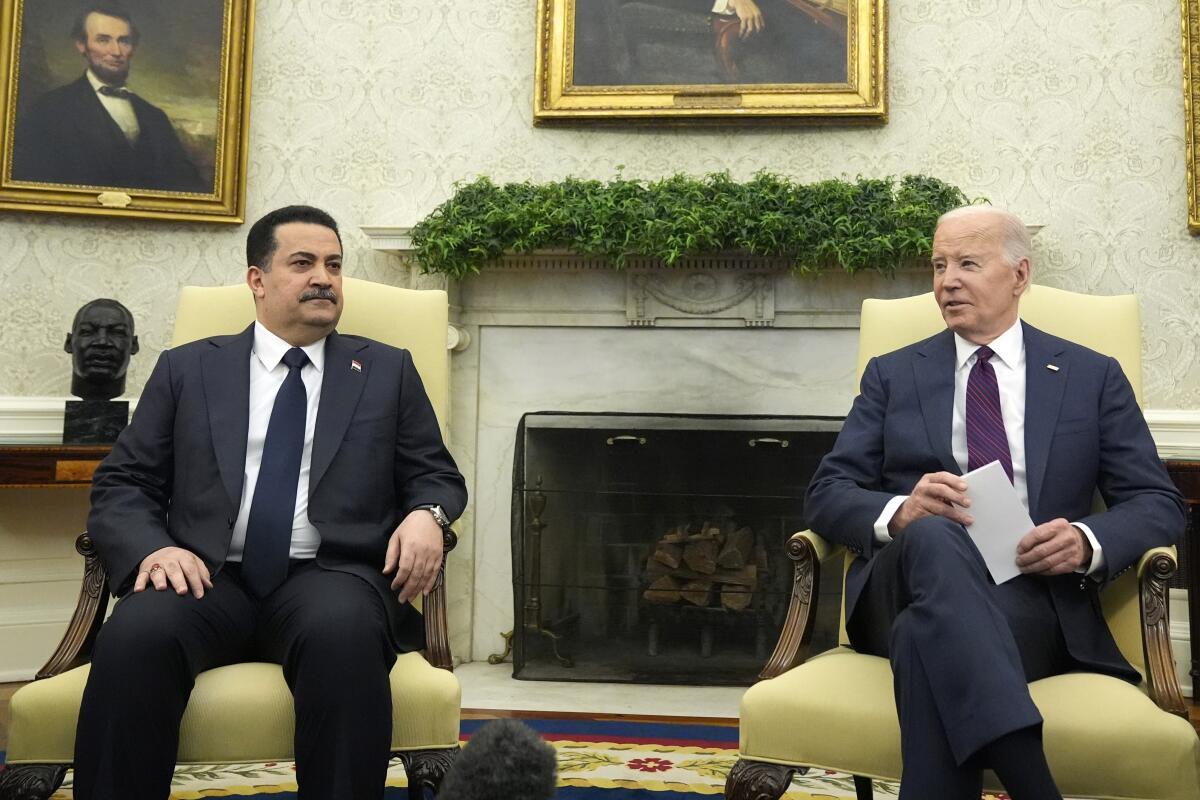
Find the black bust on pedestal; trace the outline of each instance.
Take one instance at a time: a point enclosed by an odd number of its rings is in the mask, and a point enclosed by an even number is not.
[[[111,400],[124,392],[126,373],[131,356],[137,353],[139,348],[132,315],[120,302],[109,299],[96,299],[82,306],[76,314],[63,349],[72,354],[73,366],[71,393],[82,400],[67,401],[64,416],[63,443],[68,444],[104,444],[113,442],[128,423],[128,402]]]

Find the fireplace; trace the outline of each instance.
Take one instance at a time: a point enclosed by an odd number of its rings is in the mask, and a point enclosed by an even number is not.
[[[791,593],[792,570],[783,548],[789,535],[804,528],[803,497],[809,478],[841,428],[838,418],[538,412],[522,416],[515,445],[512,502],[512,555],[514,602],[513,675],[520,679],[658,683],[750,684],[763,665],[782,625]],[[837,599],[819,605],[829,611],[816,634],[818,650],[836,639]],[[836,594],[837,581],[829,581],[826,588]]]

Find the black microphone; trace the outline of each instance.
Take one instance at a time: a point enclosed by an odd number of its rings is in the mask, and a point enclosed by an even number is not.
[[[456,759],[442,783],[438,795],[439,800],[549,800],[554,797],[557,781],[557,761],[554,748],[545,742],[532,728],[515,719],[501,719],[484,724],[469,740]]]

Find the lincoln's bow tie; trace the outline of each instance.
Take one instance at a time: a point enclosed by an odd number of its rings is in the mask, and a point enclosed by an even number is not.
[[[125,99],[129,99],[135,96],[133,92],[124,87],[115,87],[107,85],[101,85],[98,89],[99,93],[107,96]]]

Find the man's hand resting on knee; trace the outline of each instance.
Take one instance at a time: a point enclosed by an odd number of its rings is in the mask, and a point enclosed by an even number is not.
[[[1035,574],[1054,575],[1073,572],[1092,563],[1093,549],[1084,533],[1065,519],[1059,518],[1037,526],[1018,542],[1016,564],[1022,572]]]
[[[140,592],[144,590],[151,584],[156,591],[165,591],[169,587],[173,588],[177,595],[186,595],[189,591],[198,599],[204,596],[204,589],[212,587],[211,577],[208,569],[203,560],[190,551],[179,547],[169,546],[152,552],[140,564],[133,591]]]
[[[894,537],[916,520],[926,516],[939,515],[965,526],[973,523],[973,518],[963,510],[971,503],[965,494],[967,484],[963,477],[944,471],[924,475],[916,485],[909,496],[899,507],[888,524],[888,532]]]
[[[443,552],[443,537],[441,528],[427,509],[415,509],[407,515],[391,536],[386,553],[383,574],[396,573],[390,588],[399,591],[398,600],[402,603],[410,601],[419,593],[423,595],[432,590],[436,582],[441,564]]]

